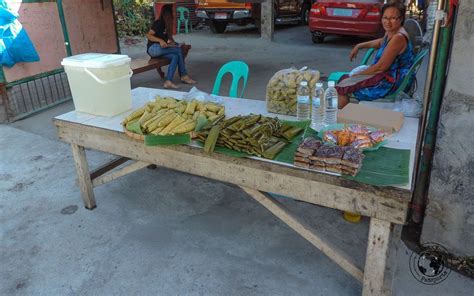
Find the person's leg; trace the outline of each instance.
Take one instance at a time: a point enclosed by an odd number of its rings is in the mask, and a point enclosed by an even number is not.
[[[161,46],[157,43],[151,45],[147,52],[150,57],[153,58],[157,58],[161,56],[163,54]]]
[[[338,98],[338,109],[341,109],[345,107],[349,102],[349,97],[346,95],[339,95]]]
[[[180,47],[169,47],[171,48],[166,48],[165,51],[166,53],[175,54],[178,58],[177,65],[179,74],[181,78],[181,81],[188,84],[193,84],[197,83],[187,74],[187,72],[184,60],[184,56]]]
[[[168,66],[166,78],[166,80],[168,80],[172,81],[178,64],[178,59],[179,59],[177,55],[169,53],[162,55],[161,57],[168,59],[170,62],[170,64]]]
[[[178,61],[178,56],[174,54],[165,54],[160,56],[162,57],[170,60],[170,64],[168,66],[166,78],[164,85],[165,88],[178,88],[172,81],[177,67]]]
[[[181,48],[179,47],[180,48],[175,48],[177,49],[178,57],[178,67],[179,73],[181,78],[188,76],[187,74],[186,65],[185,67],[184,57]]]
[[[186,66],[184,62],[184,56],[181,47],[170,47],[169,49],[169,53],[177,54],[178,58],[178,66],[179,76],[181,77],[181,81],[186,82],[184,83],[193,84],[197,82],[193,80],[189,77],[187,69],[186,71]]]
[[[158,44],[153,44],[148,50],[149,55],[153,58],[160,57],[166,58],[170,60],[170,66],[169,64],[166,80],[172,83],[173,77],[177,67],[178,67],[179,73],[183,82],[190,84],[196,83],[196,81],[192,80],[187,73],[184,62],[184,57],[182,51],[180,47],[171,47],[163,48]],[[175,88],[175,85],[171,86],[169,83],[164,82],[169,86]]]

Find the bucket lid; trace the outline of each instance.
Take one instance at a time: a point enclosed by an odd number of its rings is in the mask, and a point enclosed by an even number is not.
[[[61,64],[64,66],[73,66],[87,68],[106,68],[110,66],[117,66],[125,64],[130,62],[132,60],[126,55],[113,54],[93,53],[85,53],[64,58]]]

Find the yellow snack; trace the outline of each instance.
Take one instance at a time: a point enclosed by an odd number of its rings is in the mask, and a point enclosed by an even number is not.
[[[183,116],[177,115],[159,134],[160,135],[166,135],[170,133],[174,128],[186,121],[187,120],[182,117]]]
[[[166,113],[165,114],[161,114],[154,117],[152,122],[145,126],[143,127],[148,131],[152,131],[159,127],[161,120],[164,116],[169,116]],[[172,114],[171,112],[168,114]],[[165,126],[164,124],[163,126]]]
[[[209,116],[208,119],[210,122],[213,122],[223,117],[223,115],[211,115],[213,116]]]
[[[173,134],[182,134],[190,132],[194,130],[196,126],[196,121],[192,120],[193,119],[188,119],[183,123],[174,128],[171,132]]]
[[[142,116],[145,111],[145,107],[142,107],[134,111],[123,120],[122,124],[124,125],[129,122],[141,116]]]
[[[221,107],[213,103],[208,103],[204,106],[206,106],[206,109],[215,113],[217,113],[219,110],[220,108]]]
[[[217,114],[220,115],[224,115],[225,113],[225,108],[223,105],[219,110]]]
[[[146,121],[142,124],[140,125],[145,128],[147,127],[153,122],[160,119],[168,110],[167,109],[163,109],[158,112],[154,114],[154,116]]]
[[[196,108],[198,103],[196,102],[198,101],[194,100],[188,103],[186,108],[185,113],[190,114],[194,114]]]
[[[156,135],[158,135],[160,131],[161,132],[164,128],[165,127],[161,127],[157,128],[151,132],[151,134]]]
[[[178,104],[180,105],[176,108],[175,109],[176,112],[180,114],[186,113],[185,112],[186,108],[187,108],[185,104]]]
[[[141,125],[148,120],[152,118],[157,114],[155,113],[150,113],[146,112],[140,117],[139,121],[140,125]]]
[[[206,111],[206,107],[204,103],[200,102],[198,102],[196,108],[197,111]]]
[[[166,126],[169,124],[178,116],[174,110],[168,110],[160,119],[158,123],[158,127]]]
[[[208,117],[208,118],[216,115],[216,113],[215,112],[207,111],[203,114],[207,115],[205,116]]]

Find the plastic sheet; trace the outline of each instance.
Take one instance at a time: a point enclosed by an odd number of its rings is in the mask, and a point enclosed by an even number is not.
[[[310,69],[303,67],[302,69],[298,70],[294,68],[284,69],[276,72],[267,84],[266,95],[267,111],[273,113],[291,115],[296,115],[297,94],[297,90],[300,82],[304,80],[308,82],[311,92],[315,86],[315,84],[319,81],[320,75],[319,71]]]
[[[203,91],[202,91],[195,87],[192,87],[192,88],[188,93],[183,96],[183,100],[187,101],[191,101],[195,99],[202,102],[210,102],[218,104],[222,104],[223,100],[220,96],[212,95]]]
[[[26,31],[18,20],[18,14],[9,9],[8,4],[5,0],[0,0],[0,64],[5,66],[10,67],[19,62],[35,62],[40,60],[36,50]]]

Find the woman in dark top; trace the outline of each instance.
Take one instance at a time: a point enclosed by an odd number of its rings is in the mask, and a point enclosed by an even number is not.
[[[159,20],[155,20],[151,28],[147,34],[148,43],[147,46],[147,52],[152,58],[163,57],[170,60],[164,85],[165,88],[170,88],[177,89],[178,87],[172,81],[176,68],[178,68],[181,81],[188,84],[194,84],[196,83],[187,73],[181,48],[172,38],[172,31],[173,19],[171,7],[165,7],[162,12],[161,16]]]

